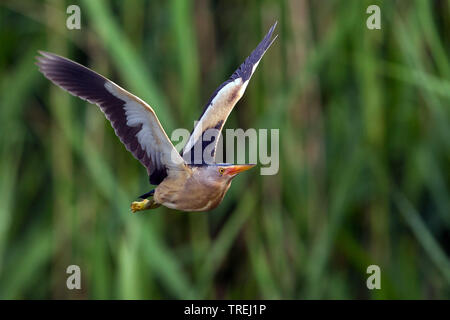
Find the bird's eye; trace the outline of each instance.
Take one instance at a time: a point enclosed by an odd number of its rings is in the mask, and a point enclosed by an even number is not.
[[[222,175],[224,172],[225,171],[224,168],[220,168],[219,171],[220,174]]]

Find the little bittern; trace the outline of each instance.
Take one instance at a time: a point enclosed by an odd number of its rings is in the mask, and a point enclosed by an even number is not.
[[[259,62],[276,37],[272,40],[272,34],[275,28],[276,22],[257,47],[237,70],[213,93],[181,154],[178,153],[163,129],[154,111],[148,104],[111,81],[95,72],[75,62],[52,53],[40,51],[41,56],[37,57],[39,69],[48,79],[71,94],[98,106],[110,122],[117,135],[128,151],[146,167],[151,185],[158,185],[155,189],[141,196],[142,201],[133,202],[130,208],[133,212],[155,208],[163,205],[169,208],[187,211],[208,211],[218,206],[229,188],[232,180],[237,174],[249,169],[255,165],[218,164],[214,161],[219,135],[225,122],[234,106],[242,96]],[[211,145],[211,151],[204,156],[202,151]],[[209,133],[209,143],[204,143],[205,132]],[[201,151],[200,162],[197,156],[197,148]],[[212,161],[205,159],[210,157]]]

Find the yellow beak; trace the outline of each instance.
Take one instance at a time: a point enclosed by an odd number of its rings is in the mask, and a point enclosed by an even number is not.
[[[232,165],[225,169],[225,173],[228,175],[233,176],[237,175],[237,174],[250,169],[254,167],[257,164],[245,164],[243,165]]]

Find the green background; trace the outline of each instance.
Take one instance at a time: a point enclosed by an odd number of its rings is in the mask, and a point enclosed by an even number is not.
[[[450,1],[359,1],[179,1],[84,1],[1,1],[0,12],[0,298],[137,299],[183,298],[362,299],[450,298],[450,125],[450,60]],[[212,92],[240,65],[276,20],[278,39],[263,58],[244,95],[226,124],[226,128],[280,128],[280,169],[277,175],[261,176],[257,167],[235,179],[221,206],[209,213],[184,213],[162,208],[133,215],[128,206],[139,195],[150,190],[145,169],[126,151],[99,109],[62,91],[42,76],[34,64],[37,50],[46,50],[71,58],[103,74],[148,102],[155,110],[168,134],[178,127],[190,129]],[[82,274],[82,289],[71,291],[66,288],[66,266],[79,264]],[[66,7],[77,3],[81,9],[81,30],[66,29]],[[368,30],[366,8],[373,3],[381,6],[381,30]],[[367,269],[372,263],[381,267],[381,290],[366,289]]]

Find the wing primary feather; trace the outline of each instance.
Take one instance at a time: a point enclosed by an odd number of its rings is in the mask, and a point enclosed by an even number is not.
[[[234,80],[238,78],[242,78],[243,82],[245,82],[250,79],[254,71],[255,71],[254,66],[258,64],[264,54],[276,39],[277,35],[272,39],[272,35],[275,28],[278,22],[275,22],[263,39],[247,58],[233,74],[230,78]]]

